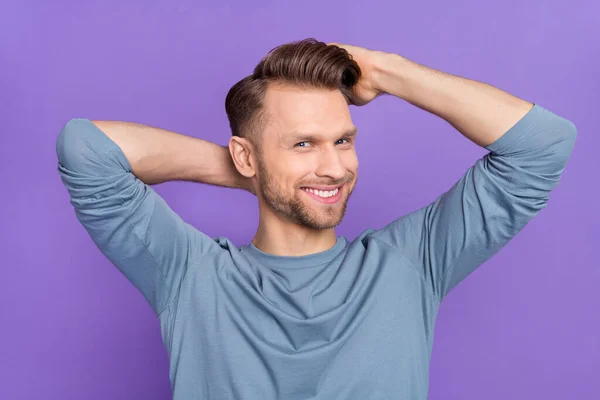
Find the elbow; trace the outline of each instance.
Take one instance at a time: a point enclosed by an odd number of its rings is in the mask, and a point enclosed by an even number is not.
[[[540,156],[536,164],[539,168],[537,171],[540,177],[546,179],[551,185],[550,189],[554,187],[559,182],[573,151],[577,135],[577,127],[570,121],[560,117],[558,124],[556,122],[552,133],[553,140]]]
[[[578,133],[576,125],[571,121],[563,118],[559,127],[560,137],[555,146],[555,155],[562,165],[562,169],[566,164],[572,153],[576,140]]]
[[[56,153],[59,164],[68,169],[75,171],[79,169],[77,165],[82,163],[82,157],[85,153],[85,149],[88,147],[85,138],[82,134],[86,120],[77,118],[75,118],[68,121],[61,129],[56,140]]]
[[[576,126],[573,122],[569,120],[565,120],[566,124],[565,131],[565,135],[571,142],[571,148],[572,148],[575,142],[575,140],[578,134],[578,130]]]
[[[71,144],[74,139],[74,130],[73,128],[74,122],[73,118],[64,125],[60,131],[56,140],[56,153],[59,164],[65,165],[70,157],[70,155],[73,146]]]

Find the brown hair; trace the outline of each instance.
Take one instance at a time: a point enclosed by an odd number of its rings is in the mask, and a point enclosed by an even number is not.
[[[361,72],[357,63],[345,49],[310,38],[281,45],[271,50],[260,62],[255,68],[253,74],[246,77],[235,84],[228,92],[225,103],[226,110],[233,136],[248,137],[255,142],[260,136],[256,134],[260,131],[265,122],[266,114],[263,108],[263,102],[268,85],[272,82],[280,82],[294,85],[303,88],[339,89],[348,100],[353,87],[359,79]]]

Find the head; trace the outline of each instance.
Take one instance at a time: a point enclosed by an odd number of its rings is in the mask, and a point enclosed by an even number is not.
[[[231,88],[226,99],[226,110],[232,131],[229,147],[237,170],[243,175],[252,180],[263,212],[269,212],[287,221],[317,230],[333,228],[341,222],[350,196],[356,184],[358,176],[358,162],[355,150],[356,129],[352,122],[349,107],[349,96],[360,75],[359,66],[344,49],[311,39],[281,45],[270,51],[257,66],[252,75],[245,77]]]

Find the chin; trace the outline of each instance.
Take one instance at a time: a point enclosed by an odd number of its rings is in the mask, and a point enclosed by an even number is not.
[[[334,216],[329,215],[325,216],[319,216],[317,215],[310,219],[314,222],[311,225],[320,227],[317,229],[325,230],[334,228],[340,224],[343,220],[343,216],[336,215]]]

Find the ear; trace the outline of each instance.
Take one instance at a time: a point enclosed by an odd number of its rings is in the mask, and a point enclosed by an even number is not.
[[[247,139],[236,136],[232,136],[229,142],[229,150],[235,166],[239,173],[245,177],[250,178],[256,175],[256,167],[255,160],[253,156],[255,154],[255,150],[251,142]]]

